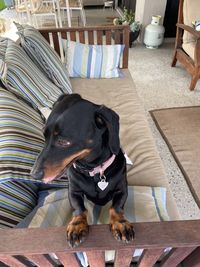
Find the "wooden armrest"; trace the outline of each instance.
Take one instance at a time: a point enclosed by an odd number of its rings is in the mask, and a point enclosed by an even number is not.
[[[185,30],[193,35],[197,40],[200,39],[200,32],[196,30],[190,26],[183,24],[181,24],[177,23],[176,26],[184,30]]]
[[[86,241],[78,247],[71,249],[67,243],[65,232],[65,227],[41,228],[15,229],[0,229],[0,257],[7,255],[40,254],[47,254],[51,252],[71,252],[97,250],[107,250],[131,248],[143,248],[147,249],[173,247],[195,247],[200,246],[200,220],[194,220],[192,221],[172,221],[158,222],[138,223],[134,223],[135,237],[133,241],[127,244],[122,242],[118,242],[113,238],[108,225],[94,225],[90,226],[89,234]]]

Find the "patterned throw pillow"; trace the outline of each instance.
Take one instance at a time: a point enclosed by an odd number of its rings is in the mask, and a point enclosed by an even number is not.
[[[63,91],[50,81],[38,68],[27,55],[23,49],[23,48],[11,40],[6,38],[0,38],[0,78],[3,83],[8,90],[18,95],[26,100],[31,103],[33,107],[40,109],[44,107],[52,108],[52,105],[63,92]]]
[[[34,208],[37,204],[38,198],[38,185],[30,182],[16,181],[9,181],[0,184],[0,228],[10,228],[15,226],[25,218]]]
[[[0,184],[7,181],[17,180],[26,181],[32,181],[39,182],[33,179],[30,175],[30,171],[38,155],[42,149],[44,143],[44,139],[42,131],[44,123],[39,114],[35,110],[19,99],[10,92],[5,89],[0,88]],[[66,185],[66,180],[63,179],[52,182],[52,184],[61,185]]]
[[[22,25],[15,23],[16,27],[17,27],[20,38],[21,45],[31,59],[51,80],[54,83],[65,93],[72,93],[72,87],[68,75],[67,71],[60,58],[50,45],[40,33],[39,31],[31,26],[27,25]]]
[[[83,44],[71,41],[68,41],[63,39],[65,50],[66,67],[67,67],[70,77],[93,78],[111,78],[120,77],[121,73],[119,69],[120,59],[125,45],[91,45]]]

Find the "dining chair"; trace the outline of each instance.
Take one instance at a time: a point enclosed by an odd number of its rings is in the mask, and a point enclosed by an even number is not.
[[[48,19],[51,23],[52,21],[52,17],[53,17],[55,24],[56,28],[60,27],[58,26],[62,27],[63,26],[58,24],[60,24],[58,17],[57,10],[59,9],[57,5],[57,1],[55,0],[31,0],[31,14],[33,18],[34,25],[37,29],[38,28],[41,26],[38,24],[41,24],[43,28]],[[47,25],[49,26],[48,23]]]
[[[21,23],[27,23],[32,24],[31,11],[31,4],[29,0],[15,0],[15,9],[17,13],[18,21]]]
[[[83,26],[87,25],[86,24],[86,17],[84,8],[82,0],[61,0],[60,3],[60,10],[64,11],[63,12],[63,17],[66,10],[67,16],[68,27],[70,27],[72,26],[71,19],[73,14],[71,13],[74,11],[80,11],[80,14]]]

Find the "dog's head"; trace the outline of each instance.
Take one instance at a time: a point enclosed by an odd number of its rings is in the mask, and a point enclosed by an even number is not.
[[[104,106],[100,106],[81,98],[81,96],[77,94],[73,94],[69,95],[62,95],[55,104],[45,126],[44,132],[45,140],[45,145],[34,165],[31,174],[35,179],[39,179],[48,182],[57,178],[65,169],[68,165],[78,159],[83,159],[89,162],[95,159],[95,154],[100,152],[104,147],[108,147],[113,154],[118,154],[120,148],[119,137],[119,116],[112,110]]]

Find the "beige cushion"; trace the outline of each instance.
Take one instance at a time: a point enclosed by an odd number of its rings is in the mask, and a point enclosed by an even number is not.
[[[190,42],[188,43],[183,43],[182,47],[187,54],[194,60],[194,55],[196,42]]]
[[[183,10],[183,14],[184,24],[191,26],[192,26],[192,22],[195,21],[200,20],[200,1],[198,0],[184,0]],[[185,31],[184,30],[183,41],[185,43],[191,42],[195,40],[193,36],[189,33]]]
[[[164,172],[162,164],[155,147],[154,141],[149,128],[144,111],[143,105],[137,95],[133,81],[128,70],[123,70],[124,78],[104,79],[83,79],[79,78],[71,79],[72,87],[74,88],[74,92],[80,93],[85,98],[98,104],[103,104],[115,110],[120,116],[120,133],[121,145],[133,162],[133,166],[128,169],[128,179],[129,185],[149,186],[164,187],[168,188],[168,182]],[[167,198],[168,198],[167,202],[168,210],[170,217],[174,219],[178,218],[176,206],[169,190],[168,191]]]

